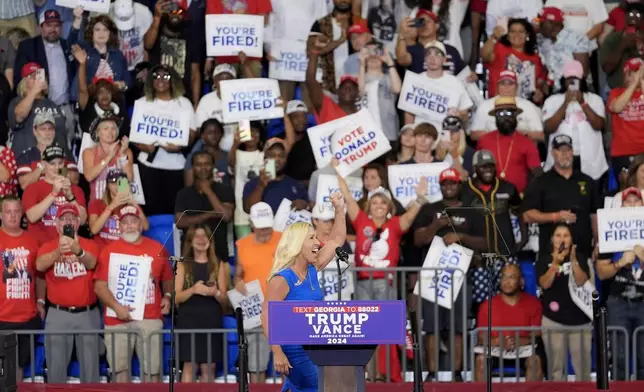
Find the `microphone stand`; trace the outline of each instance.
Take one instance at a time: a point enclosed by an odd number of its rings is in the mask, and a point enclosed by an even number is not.
[[[249,392],[248,373],[248,367],[247,344],[243,324],[243,313],[241,307],[237,307],[235,310],[236,321],[238,337],[238,363],[239,383],[238,392]]]
[[[348,253],[344,250],[339,247],[335,249],[336,257],[336,265],[338,277],[338,291],[337,296],[338,296],[337,300],[340,301],[342,300],[342,279],[341,281],[342,271],[340,261],[345,261],[343,262],[348,263]]]
[[[488,289],[487,312],[488,312],[487,319],[487,336],[486,359],[486,392],[492,392],[492,367],[493,363],[492,352],[492,299],[494,295],[493,289],[494,263],[498,255],[495,253],[481,253],[486,262],[486,268],[488,276]]]
[[[413,362],[414,370],[413,369],[414,379],[413,392],[424,392],[422,377],[422,369],[420,345],[419,340],[417,320],[417,316],[415,311],[410,311],[409,315],[412,334],[412,345],[414,358]]]
[[[183,262],[183,257],[178,257],[172,256],[169,258],[172,263],[172,273],[173,277],[172,281],[171,300],[171,308],[170,315],[171,319],[170,332],[170,354],[169,359],[170,363],[169,370],[169,392],[174,392],[175,377],[177,369],[176,370],[175,343],[175,311],[176,289],[176,285],[175,283],[178,263]]]

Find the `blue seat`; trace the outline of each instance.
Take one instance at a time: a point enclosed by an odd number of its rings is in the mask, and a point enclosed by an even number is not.
[[[174,215],[156,215],[148,217],[150,228],[142,234],[147,237],[155,240],[162,244],[166,244],[164,246],[169,255],[174,255],[174,242],[172,237],[173,233]]]

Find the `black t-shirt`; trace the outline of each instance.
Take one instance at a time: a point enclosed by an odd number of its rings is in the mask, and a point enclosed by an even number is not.
[[[544,316],[553,321],[568,326],[576,326],[585,324],[590,321],[586,315],[573,301],[570,295],[569,288],[569,282],[572,265],[568,256],[560,267],[560,271],[555,278],[551,287],[546,290],[542,288],[541,295]],[[543,256],[539,257],[535,265],[535,269],[537,280],[546,273],[552,261],[552,256],[543,252]],[[587,258],[579,252],[577,252],[577,259],[582,270],[590,277],[590,273]]]
[[[471,210],[465,209],[456,209],[448,210],[448,214],[451,224],[441,228],[436,232],[436,236],[442,237],[449,233],[465,234],[471,236],[483,236],[485,232],[485,227],[482,216]],[[442,200],[435,203],[427,204],[422,206],[410,230],[412,233],[419,229],[429,226],[437,219],[439,219],[442,213],[448,207]],[[420,257],[416,266],[422,266],[431,244],[431,239],[428,244],[420,248]],[[467,243],[462,245],[467,247]]]
[[[530,182],[524,193],[524,197],[522,205],[522,212],[534,209],[544,213],[556,213],[562,210],[571,210],[577,217],[576,223],[571,224],[573,235],[573,242],[577,245],[579,252],[585,255],[591,255],[593,250],[592,245],[593,234],[592,233],[591,214],[596,214],[597,209],[602,207],[596,182],[590,177],[578,171],[574,171],[572,175],[568,180],[561,176],[556,170],[552,169]],[[550,242],[554,226],[553,222],[539,225],[539,250],[550,249]]]
[[[212,211],[214,207],[211,204],[206,195],[200,194],[195,186],[182,188],[177,194],[175,206],[175,213],[181,213],[187,210],[208,211]],[[228,244],[228,223],[223,221],[219,225],[220,216],[215,216],[207,221],[209,226],[214,232],[215,251],[218,258],[223,261],[227,261],[229,257]],[[210,185],[218,199],[223,203],[235,204],[234,192],[230,186],[214,182]],[[186,212],[187,216],[199,215],[203,212]]]
[[[472,180],[463,185],[461,196],[464,206],[480,208],[478,212],[485,223],[488,236],[489,251],[497,253],[504,256],[516,254],[517,250],[510,214],[510,209],[519,209],[521,202],[521,198],[518,191],[514,185],[504,180],[497,179],[496,183],[490,187],[487,191],[484,190]],[[494,215],[495,219],[484,219],[487,213],[486,208],[490,210]]]
[[[456,48],[445,43],[445,48],[447,52],[443,69],[454,75],[458,75],[465,67],[465,63]],[[426,71],[425,64],[425,48],[419,43],[406,47],[412,58],[412,62],[408,69],[415,73],[421,74]]]
[[[93,122],[98,116],[96,109],[95,102],[94,98],[90,97],[85,108],[79,111],[79,124],[83,132],[90,132],[90,128]],[[122,119],[122,122],[119,131],[119,138],[125,136],[129,135],[129,125],[128,116],[126,108],[122,105],[118,105],[118,114],[112,113],[112,115],[116,115]]]
[[[635,300],[644,301],[644,263],[637,258],[632,266],[621,268],[611,280],[603,282],[609,282],[609,284],[603,286],[603,290],[607,289],[610,296],[618,297],[630,300]],[[617,253],[599,254],[599,260],[610,260],[616,264],[622,257],[624,252],[615,252]]]
[[[304,135],[301,140],[296,141],[289,154],[284,170],[285,174],[293,178],[298,181],[308,181],[311,177],[312,173],[316,170],[316,163],[312,148],[309,140],[308,133],[304,131]]]

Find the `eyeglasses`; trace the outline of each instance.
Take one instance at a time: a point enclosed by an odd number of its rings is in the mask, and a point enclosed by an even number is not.
[[[515,110],[507,109],[496,110],[495,115],[497,117],[514,117],[516,114]]]
[[[154,72],[152,75],[154,79],[163,79],[168,81],[171,80],[172,76],[168,73],[160,73]]]

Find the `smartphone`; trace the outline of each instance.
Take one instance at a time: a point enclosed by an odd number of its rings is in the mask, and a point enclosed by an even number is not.
[[[45,79],[45,70],[42,68],[41,68],[36,71],[35,79],[39,81],[44,81]]]
[[[273,159],[266,159],[265,164],[264,170],[272,179],[276,178],[276,173],[275,160]]]
[[[572,79],[568,85],[568,91],[579,91],[580,89],[580,80],[576,79]]]
[[[179,8],[178,4],[174,2],[169,2],[165,7],[165,8],[167,12],[172,12],[178,10]]]
[[[509,19],[507,16],[503,16],[501,17],[497,17],[497,25],[502,27],[505,33],[507,34],[508,31]]]
[[[68,168],[67,167],[63,167],[58,169],[58,173],[60,176],[67,177],[68,172]]]
[[[250,120],[241,120],[238,124],[238,131],[240,134],[240,141],[243,142],[247,142],[252,140],[252,137],[250,124]]]
[[[410,27],[415,28],[420,28],[424,27],[425,23],[425,19],[423,18],[416,18],[411,22]]]
[[[565,244],[562,242],[559,247],[559,248],[558,252],[560,253],[564,251],[565,249]]]
[[[129,193],[130,191],[130,187],[129,180],[126,178],[119,178],[118,183],[118,193]]]
[[[72,225],[70,224],[65,224],[63,228],[63,235],[70,238],[75,238],[74,229]]]
[[[439,142],[444,141],[448,142],[451,141],[451,131],[448,129],[442,129],[440,132],[438,140]]]

